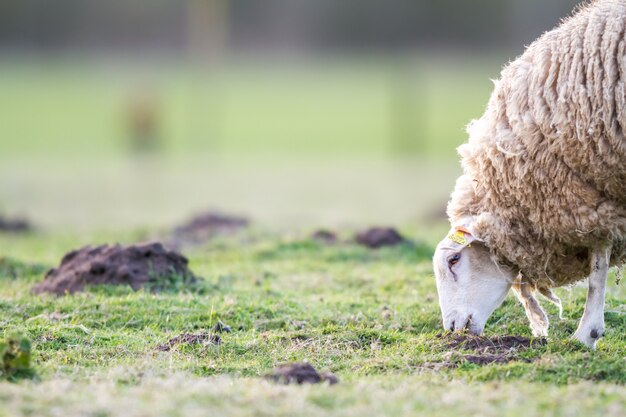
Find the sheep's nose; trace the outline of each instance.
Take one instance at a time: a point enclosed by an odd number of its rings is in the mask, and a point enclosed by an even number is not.
[[[463,328],[466,329],[470,330],[473,326],[472,325],[472,315],[470,314],[467,318],[467,319]]]
[[[454,321],[454,330],[462,330],[467,329],[470,323],[470,321],[469,317],[463,319],[457,320]]]
[[[453,313],[454,314],[445,315],[443,319],[443,327],[445,331],[454,331],[457,317],[457,315]]]
[[[457,314],[452,317],[455,317],[447,322],[444,326],[445,330],[452,331],[468,329],[471,330],[473,326],[472,325],[472,314],[466,316]]]

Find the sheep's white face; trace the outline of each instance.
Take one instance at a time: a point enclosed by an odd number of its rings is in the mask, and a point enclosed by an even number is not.
[[[490,315],[503,301],[511,285],[513,278],[512,273],[499,267],[491,257],[487,248],[482,244],[476,241],[472,244],[461,245],[446,238],[437,247],[433,260],[438,294],[443,320],[444,330],[456,330],[467,329],[472,333],[478,335],[482,334],[485,325]]]

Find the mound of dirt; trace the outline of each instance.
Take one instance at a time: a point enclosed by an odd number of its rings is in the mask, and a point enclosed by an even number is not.
[[[407,240],[394,228],[380,227],[373,227],[357,233],[355,239],[357,243],[367,247],[375,249],[388,246],[392,246],[400,244]]]
[[[217,335],[208,333],[200,334],[193,334],[185,333],[175,337],[171,339],[166,343],[157,346],[156,349],[158,351],[169,351],[176,346],[182,344],[190,345],[195,344],[201,344],[205,346],[212,345],[219,345],[221,342],[221,338]]]
[[[26,219],[20,218],[8,218],[0,215],[0,232],[15,233],[23,233],[28,232],[32,230],[32,226]]]
[[[327,382],[331,385],[338,383],[338,379],[333,373],[318,373],[313,366],[306,362],[284,364],[279,366],[271,373],[265,376],[267,379],[284,384],[302,384],[306,383],[313,384]]]
[[[187,222],[175,228],[172,232],[169,244],[174,247],[203,244],[215,236],[227,235],[235,233],[248,227],[250,223],[249,219],[242,217],[229,215],[217,212],[205,212],[194,217]]]
[[[457,349],[466,349],[484,352],[499,352],[504,351],[526,349],[534,345],[539,346],[546,344],[545,339],[532,339],[520,336],[501,336],[491,337],[477,336],[469,334],[459,334],[453,333],[448,336],[439,336],[447,340],[447,347]]]
[[[59,267],[49,270],[46,275],[44,280],[33,288],[34,293],[47,292],[62,295],[67,293],[72,294],[79,291],[83,291],[87,285],[128,285],[136,291],[145,286],[155,291],[167,289],[177,284],[190,285],[196,282],[197,278],[188,268],[188,260],[179,253],[166,250],[161,243],[155,242],[128,246],[114,245],[115,246],[104,245],[93,248],[89,246],[67,253],[63,258]]]
[[[542,338],[536,339],[532,339],[520,336],[505,336],[487,337],[461,333],[462,334],[452,333],[453,334],[440,335],[439,338],[444,339],[446,347],[450,349],[463,350],[473,350],[477,354],[471,354],[463,355],[462,358],[467,361],[474,364],[483,365],[495,363],[501,364],[515,360],[519,360],[516,353],[532,347],[545,345],[546,340]]]
[[[336,233],[325,229],[320,229],[311,234],[311,239],[318,242],[326,244],[335,244],[338,240]]]

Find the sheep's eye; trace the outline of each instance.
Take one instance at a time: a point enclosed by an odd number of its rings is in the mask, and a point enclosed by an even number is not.
[[[458,252],[448,259],[448,264],[449,268],[450,268],[459,262],[461,256]]]

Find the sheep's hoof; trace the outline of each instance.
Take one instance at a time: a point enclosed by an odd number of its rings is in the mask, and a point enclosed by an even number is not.
[[[572,337],[573,339],[577,340],[595,351],[596,344],[598,340],[604,333],[604,329],[600,327],[596,328],[591,328],[591,330],[585,329],[578,329]]]

